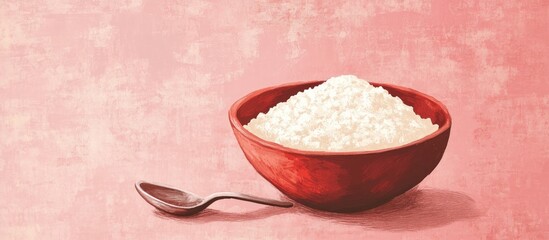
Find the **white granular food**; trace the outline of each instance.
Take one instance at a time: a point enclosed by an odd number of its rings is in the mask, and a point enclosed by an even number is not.
[[[415,114],[412,107],[404,104],[400,98],[391,96],[383,87],[374,87],[367,82],[352,75],[343,75],[345,76],[334,77],[315,87],[302,91],[271,108],[266,114],[261,113],[244,127],[249,131],[261,138],[290,148],[313,151],[330,151],[334,152],[376,150],[403,145],[421,138],[432,133],[438,129],[438,125],[432,124],[430,118],[422,119],[419,115]]]

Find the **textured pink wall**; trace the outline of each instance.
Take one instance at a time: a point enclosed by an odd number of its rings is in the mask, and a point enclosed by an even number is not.
[[[549,88],[546,82],[549,71],[549,5],[547,1],[333,1],[326,3],[307,1],[256,1],[243,4],[236,1],[128,1],[3,1],[0,5],[0,239],[133,239],[276,238],[291,239],[338,238],[445,239],[548,239],[548,168]],[[420,186],[419,190],[376,210],[351,216],[316,213],[299,207],[287,210],[230,201],[215,203],[212,208],[225,212],[212,212],[192,219],[173,219],[156,213],[137,194],[131,184],[140,179],[169,183],[204,195],[219,190],[233,190],[277,198],[280,194],[256,173],[244,158],[230,130],[226,112],[236,99],[257,88],[293,81],[327,78],[341,74],[355,74],[366,79],[409,86],[434,96],[445,103],[453,116],[454,124],[449,145],[440,165]]]

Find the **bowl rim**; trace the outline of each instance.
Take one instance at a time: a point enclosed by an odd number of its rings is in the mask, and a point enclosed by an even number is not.
[[[318,83],[315,87],[327,80],[312,80],[310,81],[303,81],[293,82],[262,88],[254,91],[242,97],[232,104],[228,113],[230,123],[234,129],[240,133],[245,137],[265,147],[275,150],[296,154],[311,156],[347,156],[371,154],[375,154],[388,152],[406,148],[416,145],[434,138],[450,129],[452,120],[448,110],[444,104],[431,96],[410,88],[387,83],[368,82],[373,85],[382,86],[389,86],[396,89],[413,93],[429,100],[437,104],[441,109],[447,120],[434,132],[417,140],[408,143],[403,145],[375,150],[353,151],[343,151],[339,152],[321,151],[301,150],[284,146],[283,145],[260,138],[243,127],[237,116],[237,112],[245,102],[254,97],[268,91],[283,87],[288,87],[309,84]]]

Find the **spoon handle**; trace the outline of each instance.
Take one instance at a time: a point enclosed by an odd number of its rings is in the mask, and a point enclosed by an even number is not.
[[[269,199],[239,193],[233,192],[218,192],[220,193],[215,193],[209,196],[207,201],[211,201],[211,202],[222,199],[235,199],[252,202],[260,204],[268,205],[272,206],[288,208],[293,206],[293,203],[280,201]]]

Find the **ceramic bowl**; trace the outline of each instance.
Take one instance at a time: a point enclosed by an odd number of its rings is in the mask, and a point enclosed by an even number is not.
[[[320,84],[324,81],[310,81],[282,85],[254,91],[233,104],[229,111],[229,120],[237,140],[248,161],[258,173],[283,193],[297,202],[312,208],[336,212],[352,212],[364,210],[380,205],[416,186],[435,169],[442,157],[449,139],[451,124],[450,114],[444,105],[432,97],[412,89],[383,83],[370,83],[375,86],[383,86],[391,95],[400,97],[405,104],[412,106],[415,112],[423,118],[429,117],[434,123],[439,125],[439,129],[433,133],[418,140],[401,146],[373,151],[339,152],[306,151],[289,148],[257,137],[243,127],[261,112],[266,112],[278,103],[283,102],[300,91]]]

